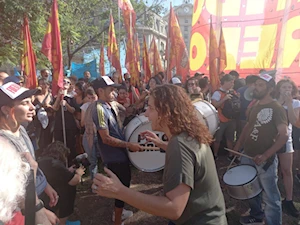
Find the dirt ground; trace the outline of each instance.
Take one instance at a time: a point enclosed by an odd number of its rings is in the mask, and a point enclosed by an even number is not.
[[[97,196],[90,191],[91,184],[91,180],[85,180],[82,184],[78,186],[77,198],[75,204],[75,212],[70,220],[80,220],[82,225],[112,225],[112,211],[114,202],[113,200]],[[247,213],[248,208],[247,201],[241,201],[233,199],[227,194],[225,185],[222,179],[223,175],[226,171],[226,169],[229,164],[225,156],[220,156],[217,163],[218,172],[226,204],[228,224],[231,225],[239,225],[239,218],[241,214]],[[162,176],[163,172],[161,171],[153,173],[145,173],[140,171],[133,167],[132,168],[132,177],[131,188],[144,193],[154,195],[162,195]],[[125,208],[133,211],[135,215],[125,221],[125,225],[165,225],[169,222],[165,219],[147,214],[130,206],[126,205]],[[294,183],[294,201],[297,208],[300,209],[300,186],[299,182],[295,180]],[[299,219],[294,218],[283,213],[283,225],[293,225],[300,224]],[[284,192],[281,178],[279,180],[279,187],[283,196],[284,196]]]

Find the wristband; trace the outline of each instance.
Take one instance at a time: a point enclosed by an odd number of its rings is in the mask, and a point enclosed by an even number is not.
[[[35,206],[35,212],[37,212],[43,208],[44,208],[44,204],[42,200],[39,199],[39,203]]]

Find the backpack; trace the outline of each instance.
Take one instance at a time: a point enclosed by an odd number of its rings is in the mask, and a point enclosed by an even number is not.
[[[222,108],[222,113],[226,118],[230,119],[234,119],[238,118],[241,110],[241,102],[239,96],[234,92],[235,93],[230,93],[232,96],[232,98],[225,101]],[[219,91],[226,94],[227,93],[219,89],[218,91]]]

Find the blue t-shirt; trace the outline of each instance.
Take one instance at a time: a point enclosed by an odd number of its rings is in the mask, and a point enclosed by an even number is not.
[[[92,112],[93,121],[96,126],[96,130],[104,130],[108,129],[109,135],[113,137],[121,140],[125,140],[124,134],[120,128],[117,121],[116,114],[110,105],[100,100],[99,99],[95,108]],[[114,147],[103,143],[103,142],[98,132],[97,133],[98,137],[98,141],[100,149],[100,153],[103,161],[105,164],[110,163],[119,163],[128,162],[128,157],[126,148]]]

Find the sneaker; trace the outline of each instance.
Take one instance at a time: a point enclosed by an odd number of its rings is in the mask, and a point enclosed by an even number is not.
[[[240,223],[244,225],[263,225],[263,220],[261,219],[257,219],[251,216],[244,216],[240,218]]]
[[[127,219],[128,218],[129,218],[133,216],[133,212],[129,210],[123,209],[122,216],[122,221]],[[115,212],[113,212],[112,219],[113,223],[115,220]]]
[[[287,201],[286,199],[282,201],[282,207],[283,211],[289,215],[294,216],[292,217],[298,218],[299,214],[299,212],[294,205],[293,201]]]

